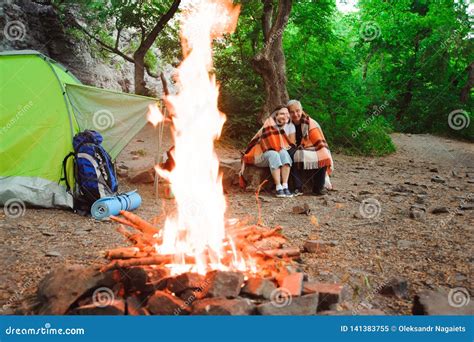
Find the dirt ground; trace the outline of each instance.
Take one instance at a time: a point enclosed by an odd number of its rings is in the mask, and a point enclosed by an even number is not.
[[[410,314],[413,296],[423,289],[465,287],[472,293],[473,260],[474,196],[474,145],[427,135],[393,134],[393,139],[397,147],[397,152],[387,157],[375,158],[334,155],[335,171],[332,180],[335,190],[322,197],[304,196],[288,199],[275,198],[271,193],[261,193],[262,217],[267,226],[282,225],[284,234],[289,238],[289,246],[301,247],[307,239],[335,240],[335,246],[323,252],[313,254],[303,253],[301,267],[312,279],[333,282],[343,282],[349,290],[348,308],[380,308],[387,314]],[[18,306],[22,299],[34,292],[39,281],[60,263],[87,264],[104,263],[103,250],[126,245],[113,222],[100,222],[65,211],[28,208],[19,218],[11,218],[0,212],[0,238],[2,245],[0,252],[0,311],[6,313]],[[119,156],[118,161],[131,169],[149,165],[154,157],[153,129],[147,126]],[[254,194],[234,189],[228,193],[228,217],[241,218],[251,216],[256,220],[257,210]],[[171,206],[171,200],[155,199],[152,185],[141,184],[137,186],[122,181],[121,190],[138,188],[144,203],[135,213],[149,220],[161,212],[163,203]],[[409,290],[407,299],[397,299],[381,296],[376,289],[395,276],[408,280]],[[222,146],[217,150],[220,158],[239,158],[238,150]],[[410,218],[410,208],[414,204],[427,210],[421,219]],[[307,203],[312,211],[310,215],[294,214],[292,208]],[[446,207],[445,213],[435,214],[430,211],[438,207]],[[169,135],[165,139],[169,144]]]

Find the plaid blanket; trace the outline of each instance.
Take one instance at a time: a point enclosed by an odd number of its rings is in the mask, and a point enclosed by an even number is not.
[[[301,148],[295,152],[294,159],[294,163],[303,163],[303,169],[315,169],[324,167],[328,167],[326,172],[330,175],[333,170],[333,162],[332,157],[323,133],[319,124],[305,113],[302,114],[301,121],[302,139],[301,144]]]
[[[294,132],[294,129],[292,130],[285,126],[278,126],[273,117],[269,117],[265,121],[263,125],[253,138],[251,140],[244,153],[243,160],[245,164],[253,164],[260,163],[263,159],[263,153],[269,150],[274,150],[278,152],[282,149],[288,149],[295,144],[295,133],[287,134],[288,131]],[[291,122],[285,125],[293,125]]]

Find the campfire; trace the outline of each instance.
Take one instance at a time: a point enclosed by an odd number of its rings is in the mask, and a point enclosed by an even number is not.
[[[226,115],[218,111],[218,87],[212,72],[212,41],[234,31],[238,19],[239,7],[233,5],[231,1],[208,1],[201,2],[184,14],[181,31],[184,60],[178,68],[179,89],[178,94],[165,98],[171,112],[175,167],[170,171],[156,167],[157,173],[169,183],[175,197],[176,211],[167,215],[163,228],[156,227],[131,213],[122,212],[123,218],[112,217],[118,222],[139,232],[131,233],[122,226],[119,231],[135,246],[108,251],[107,257],[114,260],[105,269],[143,265],[157,265],[167,267],[172,275],[191,272],[203,275],[214,270],[243,272],[246,276],[259,273],[270,274],[276,271],[275,263],[267,263],[265,259],[296,253],[292,251],[276,250],[260,250],[254,243],[263,239],[274,238],[267,245],[277,247],[285,241],[277,228],[270,230],[256,226],[247,226],[237,220],[225,220],[226,205],[221,178],[219,174],[219,162],[214,147],[215,140],[219,138]],[[156,125],[164,116],[155,108],[148,115],[149,121]]]

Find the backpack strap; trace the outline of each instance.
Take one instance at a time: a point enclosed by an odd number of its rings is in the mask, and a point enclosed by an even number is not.
[[[70,152],[63,160],[63,173],[64,177],[60,178],[60,181],[65,181],[67,191],[69,192],[71,189],[70,185],[68,181],[67,168],[67,161],[68,161],[70,157],[74,157],[75,156],[75,152]]]

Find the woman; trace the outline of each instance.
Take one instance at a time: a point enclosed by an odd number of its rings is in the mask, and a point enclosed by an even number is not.
[[[295,142],[295,131],[294,126],[289,119],[289,114],[288,109],[284,106],[278,106],[264,123],[262,127],[252,139],[249,144],[243,157],[243,163],[241,173],[242,174],[246,163],[261,167],[269,167],[275,184],[277,197],[293,197],[292,193],[288,190],[288,182],[292,160],[288,152]]]

